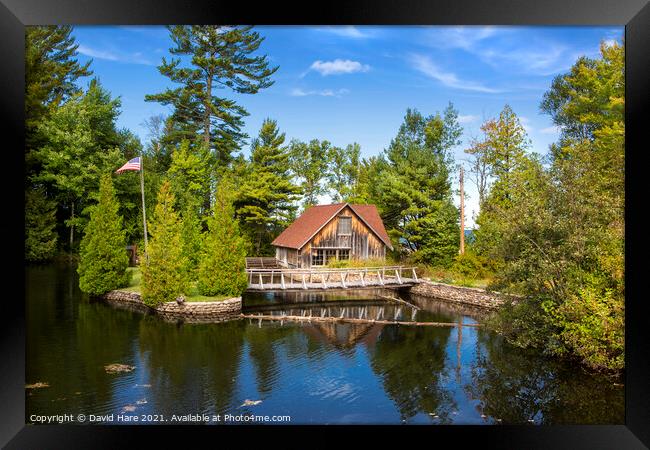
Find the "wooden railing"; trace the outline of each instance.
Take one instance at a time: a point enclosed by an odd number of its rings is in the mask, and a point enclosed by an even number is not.
[[[298,288],[307,289],[337,287],[345,288],[358,287],[412,284],[420,282],[415,267],[393,266],[382,266],[380,267],[338,268],[283,269],[272,269],[250,268],[246,270],[249,278],[249,288],[256,289],[277,289]]]

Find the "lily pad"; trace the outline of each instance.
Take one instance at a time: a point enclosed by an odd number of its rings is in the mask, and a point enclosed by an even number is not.
[[[127,405],[122,408],[122,412],[132,412],[136,410],[136,406],[132,405]]]
[[[25,385],[25,388],[28,389],[45,388],[49,387],[49,383],[45,382],[35,382],[37,383],[29,384]]]
[[[246,406],[253,406],[262,403],[262,400],[250,400],[246,399],[242,405],[241,406],[241,407]]]
[[[134,370],[135,368],[136,367],[124,364],[111,364],[104,367],[104,368],[107,373],[121,373],[130,372]]]

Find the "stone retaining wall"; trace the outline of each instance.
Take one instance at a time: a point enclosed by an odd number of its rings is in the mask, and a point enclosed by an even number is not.
[[[208,302],[184,302],[180,304],[174,301],[164,303],[155,308],[150,307],[144,304],[139,293],[133,292],[115,290],[101,296],[101,298],[111,304],[122,305],[132,307],[143,312],[152,312],[160,315],[163,319],[170,320],[182,320],[186,322],[216,322],[230,320],[238,318],[241,313],[242,302],[241,297],[230,298],[222,301]]]
[[[422,282],[410,288],[410,293],[426,297],[433,297],[453,302],[493,309],[500,307],[509,296],[495,292],[489,292],[483,289],[448,285],[425,280],[420,281]],[[513,301],[518,297],[510,296]]]

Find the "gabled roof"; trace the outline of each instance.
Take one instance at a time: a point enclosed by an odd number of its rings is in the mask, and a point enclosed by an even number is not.
[[[388,235],[375,205],[354,204],[344,203],[321,205],[313,206],[309,208],[277,237],[271,244],[275,246],[297,249],[302,248],[309,240],[338,214],[342,210],[348,205],[379,239],[391,249],[393,248]]]

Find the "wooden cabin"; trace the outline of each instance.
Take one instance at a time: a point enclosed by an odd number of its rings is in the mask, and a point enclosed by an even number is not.
[[[272,242],[276,249],[276,258],[283,266],[291,268],[306,268],[324,266],[333,260],[385,259],[387,249],[393,249],[388,235],[375,205],[340,203],[337,204],[311,206]]]

